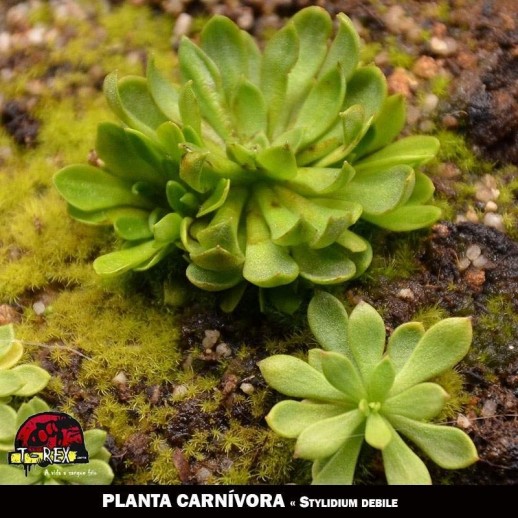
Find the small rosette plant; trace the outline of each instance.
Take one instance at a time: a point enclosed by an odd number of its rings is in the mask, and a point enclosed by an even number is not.
[[[12,325],[0,326],[0,402],[7,401],[13,396],[24,397],[33,395],[42,390],[47,384],[50,379],[50,375],[47,371],[36,365],[26,364],[17,365],[23,355],[24,349],[20,341],[15,340],[14,329]]]
[[[310,328],[323,349],[311,349],[308,354],[308,362],[286,355],[273,356],[258,363],[268,385],[286,395],[304,399],[300,401],[286,400],[275,405],[266,418],[270,427],[283,437],[296,438],[295,456],[313,460],[313,484],[352,484],[359,454],[364,440],[372,447],[381,450],[386,477],[389,484],[431,484],[431,479],[427,467],[417,454],[404,442],[403,437],[409,439],[433,461],[445,469],[462,469],[478,459],[476,449],[470,438],[461,429],[427,422],[440,413],[448,396],[441,386],[428,380],[451,368],[467,354],[472,336],[470,320],[466,318],[447,318],[426,331],[419,322],[411,322],[399,326],[390,337],[385,352],[385,327],[381,316],[367,303],[359,303],[349,317],[340,301],[328,293],[318,292],[309,304],[308,313]]]
[[[118,79],[116,72],[106,78],[104,88],[109,104],[123,125],[104,123],[99,126],[96,147],[102,166],[70,165],[56,174],[55,185],[69,204],[70,215],[84,223],[112,225],[123,243],[121,249],[98,258],[93,266],[100,275],[111,276],[130,270],[146,270],[175,250],[181,250],[188,262],[186,275],[193,284],[207,291],[226,291],[225,310],[234,308],[248,283],[275,291],[270,299],[280,301],[292,293],[299,278],[319,285],[338,284],[361,274],[371,262],[371,244],[350,229],[360,218],[389,230],[406,231],[426,227],[438,219],[441,210],[426,204],[434,192],[433,183],[415,168],[435,157],[439,142],[430,136],[413,136],[394,141],[405,124],[405,105],[401,95],[388,96],[386,81],[378,67],[359,63],[359,37],[349,18],[339,13],[334,37],[331,17],[318,6],[301,10],[269,40],[262,54],[252,37],[223,16],[212,17],[201,33],[199,46],[186,37],[181,42],[178,56],[181,79],[179,87],[168,82],[149,60],[146,78],[131,76]]]

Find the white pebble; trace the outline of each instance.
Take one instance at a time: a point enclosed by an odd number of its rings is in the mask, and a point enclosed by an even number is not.
[[[127,377],[123,371],[119,371],[116,375],[112,380],[112,384],[113,383],[117,385],[125,385],[127,382]]]
[[[503,219],[501,215],[489,212],[485,214],[484,219],[483,221],[485,226],[491,227],[503,232],[505,229],[503,222]]]
[[[468,220],[465,215],[457,215],[455,219],[455,223],[457,224],[461,223],[465,223],[469,221]]]
[[[485,401],[481,411],[482,416],[487,417],[491,417],[495,415],[497,409],[497,405],[496,401],[489,399]]]
[[[173,397],[179,397],[177,398],[184,396],[188,393],[188,388],[184,385],[177,385],[173,388],[172,393]]]
[[[469,246],[466,252],[466,257],[471,261],[472,261],[478,258],[481,254],[481,248],[477,245],[473,245]]]
[[[41,301],[38,301],[34,303],[32,307],[36,315],[40,316],[44,314],[46,308],[45,304]]]
[[[489,261],[484,255],[480,255],[480,256],[473,260],[472,263],[474,267],[481,269],[488,265]]]
[[[255,387],[250,383],[244,382],[245,383],[241,383],[240,387],[241,391],[248,395],[250,395],[255,391]]]
[[[465,416],[461,414],[457,417],[457,425],[462,428],[467,429],[471,427],[471,421]]]
[[[466,215],[467,220],[473,223],[477,223],[479,222],[479,218],[477,212],[473,209],[471,208],[467,210]]]
[[[179,41],[181,37],[188,34],[191,28],[193,19],[190,15],[184,12],[179,15],[175,24],[173,32],[173,41]]]
[[[409,288],[403,288],[398,292],[397,296],[402,299],[407,300],[414,300],[415,298],[414,292]]]
[[[227,358],[231,356],[232,354],[231,348],[225,343],[220,343],[216,348],[216,354],[220,357]]]
[[[0,33],[0,53],[8,53],[11,47],[11,37],[9,33],[5,31],[4,31]]]
[[[434,36],[430,39],[429,46],[431,51],[436,54],[440,56],[450,56],[457,51],[457,43],[454,39],[449,37],[442,39]]]
[[[438,105],[439,99],[435,94],[429,94],[425,96],[424,101],[422,107],[423,112],[428,113],[430,113],[434,111]]]
[[[196,480],[199,484],[203,484],[207,483],[210,478],[213,474],[210,470],[204,467],[201,467],[196,473]]]
[[[220,339],[220,332],[217,330],[205,330],[205,337],[203,338],[202,345],[205,349],[212,349]]]
[[[488,212],[497,212],[498,208],[498,205],[493,201],[488,201],[485,206],[485,211]]]

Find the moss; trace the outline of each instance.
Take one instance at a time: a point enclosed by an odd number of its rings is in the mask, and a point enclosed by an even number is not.
[[[421,322],[426,329],[437,323],[441,320],[448,317],[447,312],[438,305],[435,305],[421,308],[413,315],[412,320],[413,321]]]
[[[401,67],[406,69],[410,69],[414,63],[416,58],[400,47],[397,40],[394,36],[389,36],[386,40],[388,56],[389,63],[394,67]]]
[[[430,79],[429,85],[431,92],[440,98],[445,98],[449,93],[451,82],[451,78],[444,74],[439,74]]]
[[[360,58],[363,63],[368,64],[373,62],[376,56],[382,49],[382,44],[378,42],[365,43],[367,44],[362,45],[360,53]]]

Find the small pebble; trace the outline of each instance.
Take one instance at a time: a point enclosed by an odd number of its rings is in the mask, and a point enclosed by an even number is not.
[[[446,114],[442,119],[442,124],[447,128],[454,128],[458,127],[459,123],[459,120],[454,116],[450,114]]]
[[[418,121],[421,115],[421,110],[417,107],[410,104],[407,107],[406,120],[407,124],[413,126],[411,125],[415,125]]]
[[[188,392],[188,388],[184,385],[177,385],[173,388],[172,393],[173,397],[175,397],[179,398],[185,396]]]
[[[445,162],[447,163],[442,163],[438,166],[437,171],[438,175],[443,178],[450,179],[458,177],[462,174],[459,168],[450,162]]]
[[[412,73],[401,67],[397,67],[391,75],[387,79],[388,86],[391,93],[399,93],[406,97],[410,97],[412,91],[418,86],[418,82]]]
[[[469,429],[471,426],[471,421],[465,416],[461,414],[459,414],[459,416],[457,418],[457,425],[461,428],[465,429]]]
[[[424,79],[430,79],[436,76],[439,70],[439,66],[437,62],[434,58],[429,56],[423,55],[416,61],[412,69],[413,73],[417,76]]]
[[[397,296],[400,298],[404,300],[415,300],[415,296],[413,291],[409,288],[403,288],[398,292]]]
[[[494,228],[502,232],[505,230],[504,224],[503,222],[503,218],[500,214],[496,214],[491,212],[489,212],[485,214],[483,222],[486,226]]]
[[[466,257],[471,261],[472,261],[478,258],[481,254],[482,253],[480,247],[477,245],[472,245],[470,246],[469,246],[466,252]]]
[[[241,391],[248,395],[250,395],[255,392],[255,388],[251,383],[243,382],[245,383],[241,383],[240,387]]]
[[[230,347],[225,343],[220,343],[216,348],[216,353],[219,357],[226,358],[230,357],[232,355],[232,351]]]
[[[15,309],[15,308],[7,304],[2,304],[0,307],[0,326],[17,322],[20,316]]]
[[[476,290],[482,287],[485,282],[485,272],[482,270],[469,268],[465,274],[465,278],[466,282],[470,285],[473,290]]]
[[[33,309],[36,314],[36,315],[40,316],[44,314],[46,308],[45,304],[41,301],[36,301],[32,306]]]
[[[435,36],[430,39],[429,46],[430,50],[436,55],[445,57],[450,56],[456,53],[457,49],[457,42],[453,38],[447,37],[443,39]]]
[[[491,417],[495,415],[496,413],[497,407],[497,403],[495,400],[487,399],[484,403],[484,404],[481,410],[481,413],[483,417]]]
[[[498,205],[493,201],[488,201],[485,206],[484,210],[487,212],[497,212],[498,208]]]
[[[112,383],[116,385],[126,385],[127,381],[127,377],[123,371],[119,371],[112,379]]]
[[[399,5],[394,5],[396,6],[391,6],[383,16],[383,21],[389,30],[394,33],[399,33],[401,30],[401,24],[402,20],[406,17],[404,9]]]
[[[434,94],[427,94],[424,99],[424,101],[422,107],[423,112],[428,113],[430,113],[434,111],[437,107],[439,100],[438,96]]]
[[[206,484],[212,476],[213,474],[210,470],[204,467],[202,467],[197,471],[195,475],[196,481],[200,484]]]
[[[479,221],[479,217],[477,213],[474,209],[471,208],[467,210],[466,215],[467,221],[474,223],[478,223]]]
[[[183,36],[188,34],[191,28],[193,19],[192,20],[192,16],[184,12],[178,16],[175,26],[173,30],[172,43],[177,44]]]
[[[473,260],[472,263],[474,267],[482,269],[487,266],[490,262],[484,255],[480,255],[480,256]]]
[[[219,331],[217,330],[205,330],[205,336],[202,341],[202,346],[206,349],[212,349],[218,342],[221,336]]]

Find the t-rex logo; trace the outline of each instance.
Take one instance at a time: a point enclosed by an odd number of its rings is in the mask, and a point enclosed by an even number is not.
[[[9,453],[8,460],[9,464],[24,465],[26,476],[32,466],[36,464],[45,467],[51,464],[65,464],[88,463],[88,453],[85,447],[83,432],[79,423],[73,418],[65,413],[53,412],[44,412],[30,417],[20,426],[15,439],[15,451]]]

